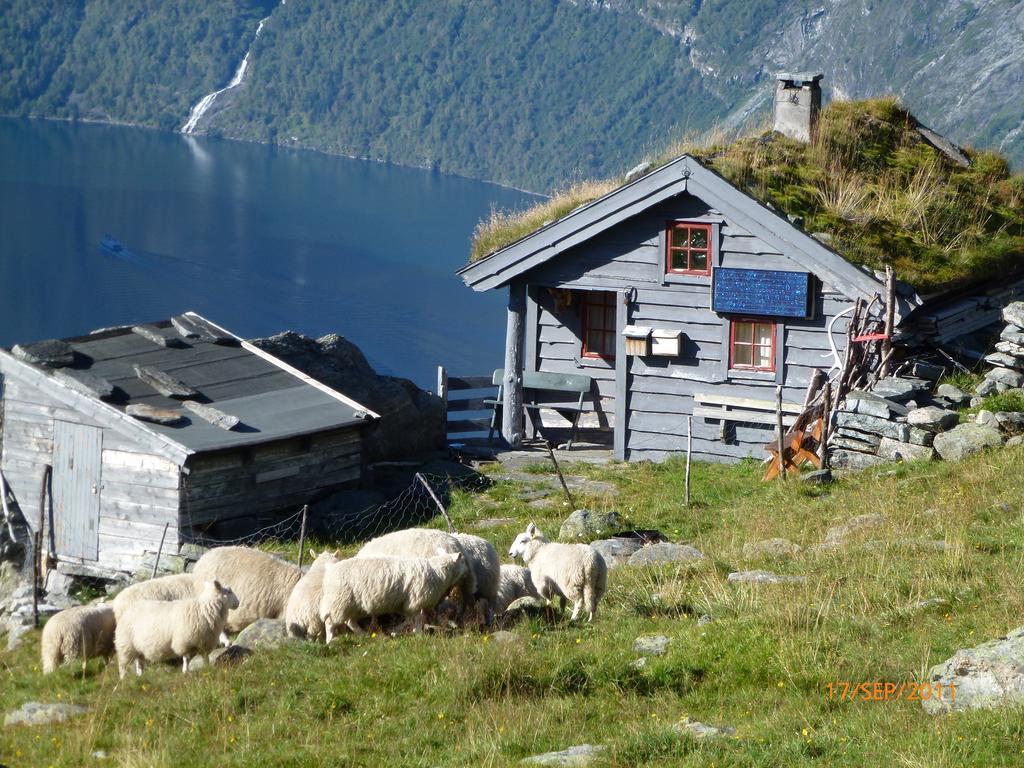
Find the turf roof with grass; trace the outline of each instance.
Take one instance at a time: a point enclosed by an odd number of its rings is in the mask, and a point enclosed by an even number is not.
[[[893,97],[851,102],[833,102],[822,110],[815,139],[807,145],[770,131],[729,141],[715,140],[698,146],[682,141],[652,161],[655,168],[683,154],[689,154],[742,190],[784,214],[801,217],[806,233],[827,233],[829,246],[850,261],[878,271],[891,264],[897,276],[925,294],[949,290],[1024,270],[1024,175],[1012,174],[1007,160],[995,151],[966,149],[970,167],[962,167],[926,141],[918,130],[919,122]],[[616,190],[623,181],[581,182],[523,212],[495,212],[474,231],[471,262],[502,249],[584,204]]]

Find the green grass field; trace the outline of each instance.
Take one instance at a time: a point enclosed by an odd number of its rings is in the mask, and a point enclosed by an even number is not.
[[[91,707],[88,715],[60,726],[0,729],[0,763],[9,766],[161,766],[510,765],[529,755],[587,742],[607,746],[596,766],[909,766],[1020,765],[1024,759],[1024,714],[1019,708],[931,717],[914,701],[840,701],[829,696],[829,682],[918,681],[959,648],[975,645],[1023,624],[1024,450],[1015,448],[985,454],[961,463],[906,466],[867,472],[822,489],[794,483],[762,485],[758,465],[694,465],[692,506],[683,508],[681,464],[570,467],[571,471],[615,483],[619,498],[588,498],[590,508],[616,508],[637,527],[658,527],[673,540],[694,544],[708,555],[699,568],[614,569],[596,623],[576,626],[534,620],[514,626],[517,642],[500,643],[478,632],[440,636],[340,637],[330,646],[300,644],[256,655],[236,667],[205,669],[183,676],[176,666],[157,667],[118,684],[116,665],[93,661],[84,676],[75,664],[44,678],[38,670],[38,632],[14,653],[0,655],[0,699],[6,712],[28,701],[69,701]],[[483,494],[461,494],[452,505],[458,528],[490,537],[504,554],[516,532],[532,518],[551,536],[567,512],[555,495],[547,508],[528,507],[512,483],[500,482]],[[741,553],[744,543],[783,536],[805,547],[822,541],[828,528],[863,513],[884,514],[885,524],[831,552],[804,552],[785,562],[747,562]],[[758,567],[807,577],[806,583],[752,586],[727,583],[728,572]],[[734,738],[699,742],[672,729],[683,716],[737,728]],[[653,633],[672,638],[667,653],[635,669],[634,638]],[[479,520],[511,517],[517,523],[484,530],[474,526]],[[921,539],[945,540],[945,552],[917,546]],[[908,606],[933,596],[946,602],[920,610]],[[886,542],[862,547],[863,539]]]

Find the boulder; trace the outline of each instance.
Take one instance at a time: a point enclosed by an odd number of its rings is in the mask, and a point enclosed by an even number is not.
[[[629,558],[628,565],[643,565],[678,562],[693,563],[701,561],[704,557],[703,553],[694,547],[666,542],[660,542],[642,547]]]
[[[874,454],[844,449],[831,450],[831,463],[834,469],[840,469],[861,470],[889,462],[889,460]]]
[[[633,647],[634,652],[650,656],[664,655],[671,641],[667,636],[661,635],[654,636],[643,636],[636,638]]]
[[[287,632],[284,620],[261,618],[241,631],[235,639],[233,645],[250,651],[260,648],[275,648],[286,643],[294,642],[295,638],[290,637]]]
[[[989,378],[985,378],[976,386],[976,394],[980,397],[984,397],[994,392],[998,391],[997,383]],[[972,407],[973,405],[973,399],[972,401]]]
[[[1021,387],[1024,382],[1024,373],[1005,367],[996,367],[985,374],[985,380],[994,382],[997,386],[997,392],[1000,384],[1004,385],[1008,388],[1012,388]],[[979,395],[981,393],[979,387]]]
[[[933,445],[934,433],[920,427],[910,426],[908,433],[908,437],[906,442],[916,445],[929,446]]]
[[[728,737],[733,737],[736,733],[735,727],[729,726],[717,726],[703,723],[686,716],[679,722],[673,726],[673,730],[700,740]]]
[[[25,703],[20,709],[12,711],[6,714],[4,722],[5,727],[20,725],[35,726],[62,723],[85,714],[89,711],[87,707],[66,703],[45,703],[32,701]]]
[[[909,428],[907,424],[894,422],[881,418],[867,415],[844,412],[840,412],[836,414],[835,424],[837,428],[846,428],[890,438],[905,442],[908,436]]]
[[[801,475],[798,479],[802,482],[809,485],[827,485],[833,482],[833,476],[830,469],[818,469]]]
[[[844,523],[833,526],[827,529],[824,542],[831,544],[845,543],[851,537],[875,530],[885,525],[886,517],[880,514],[863,514],[852,518]]]
[[[994,428],[998,427],[998,423],[996,420],[994,413],[986,409],[982,409],[976,414],[975,423],[981,425],[994,427]]]
[[[907,416],[907,424],[934,432],[946,430],[959,423],[959,414],[954,411],[944,409],[933,406],[928,406],[911,410]]]
[[[873,416],[887,419],[893,414],[905,409],[896,403],[869,392],[854,390],[847,394],[842,410],[849,412]]]
[[[1013,435],[1024,433],[1024,412],[1011,412],[1002,411],[994,413],[994,419],[998,427],[1006,433]]]
[[[1024,704],[1024,627],[1018,627],[1005,636],[971,648],[958,650],[951,658],[931,669],[928,678],[930,683],[942,686],[942,695],[922,700],[922,705],[929,714],[937,714],[974,709],[986,709]],[[955,697],[949,694],[950,686],[955,686]]]
[[[22,643],[25,636],[32,630],[31,617],[19,615],[9,616],[6,622],[7,636],[7,651],[15,651]]]
[[[934,459],[935,453],[931,446],[917,445],[911,443],[894,441],[888,438],[882,438],[878,452],[879,456],[896,461],[902,461],[906,463],[914,461],[926,461]]]
[[[1019,367],[1022,362],[1021,358],[1024,358],[1024,346],[1014,341],[1004,340],[996,343],[995,347],[998,352],[1017,359],[1015,364]]]
[[[743,546],[743,558],[750,560],[768,558],[789,558],[798,554],[801,550],[800,546],[785,538],[772,538],[748,543]]]
[[[879,436],[866,433],[860,433],[853,430],[841,429],[834,432],[830,439],[830,445],[835,448],[843,449],[868,453],[875,453],[881,440]]]
[[[552,766],[585,766],[591,764],[606,748],[599,745],[583,744],[565,749],[560,751],[545,753],[526,758],[520,761],[521,764]]]
[[[406,455],[412,455],[444,447],[446,443],[445,413],[440,398],[419,388],[407,379],[377,374],[356,345],[336,334],[330,334],[315,340],[294,332],[287,331],[268,338],[252,340],[253,344],[271,353],[316,379],[334,388],[381,415],[381,419],[369,423],[363,430],[363,460],[369,462]]]
[[[1024,346],[1024,330],[1018,327],[1011,325],[1007,325],[1000,334],[1000,339],[1018,345]]]
[[[995,352],[985,356],[983,361],[995,366],[999,366],[1011,369],[1015,369],[1021,366],[1022,362],[1013,356],[1003,352]]]
[[[586,542],[600,537],[618,529],[620,525],[620,518],[617,512],[594,512],[584,509],[577,509],[566,518],[561,525],[559,532],[559,539],[563,541]]]
[[[872,393],[880,397],[900,403],[904,402],[912,398],[915,392],[922,388],[916,383],[904,378],[896,377],[888,377],[879,380],[872,389]]]
[[[998,430],[990,426],[965,423],[958,426],[947,432],[939,433],[935,438],[934,447],[941,458],[948,461],[962,459],[989,447],[995,447],[1002,444],[1002,436]]]
[[[614,568],[628,563],[631,556],[642,548],[643,542],[640,538],[613,537],[608,539],[602,539],[590,542],[590,546],[601,554],[609,568]]]
[[[806,577],[801,576],[781,575],[763,570],[752,570],[750,571],[742,571],[729,573],[727,578],[729,582],[740,583],[774,584],[793,583],[806,583]]]
[[[938,385],[936,392],[937,395],[944,398],[954,404],[960,406],[966,405],[970,399],[970,395],[954,385],[946,383]]]
[[[1009,304],[1004,307],[1001,314],[1003,320],[1019,329],[1024,329],[1024,301],[1017,301]]]

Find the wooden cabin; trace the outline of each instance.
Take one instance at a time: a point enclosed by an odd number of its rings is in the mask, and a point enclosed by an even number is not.
[[[516,444],[525,432],[513,399],[521,371],[586,374],[593,378],[593,409],[580,421],[589,438],[610,443],[619,459],[659,459],[686,448],[688,415],[693,417],[693,456],[709,460],[734,460],[751,455],[761,457],[774,432],[776,386],[782,386],[787,411],[798,411],[813,371],[840,362],[845,349],[847,316],[856,299],[884,295],[884,281],[852,264],[691,157],[684,155],[459,271],[473,290],[509,290],[505,370],[520,372],[506,383],[503,437]]]
[[[146,552],[155,553],[166,530],[164,552],[173,553],[196,536],[237,536],[292,513],[316,495],[359,482],[361,469],[361,427],[377,414],[192,312],[167,321],[95,332],[87,336],[0,349],[3,416],[3,446],[0,469],[33,531],[42,523],[49,549],[63,565],[134,571]],[[43,484],[48,467],[53,467],[48,488]]]

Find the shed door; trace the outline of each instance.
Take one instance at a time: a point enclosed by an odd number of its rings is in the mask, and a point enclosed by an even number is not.
[[[57,555],[93,560],[98,559],[98,540],[102,433],[100,428],[54,420],[53,475],[53,522]]]

